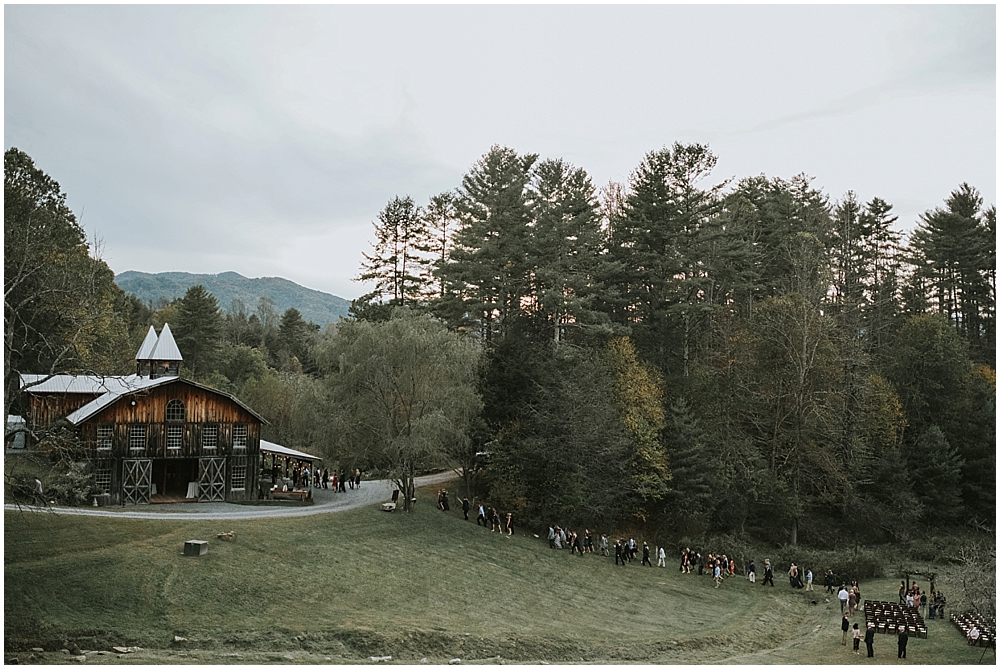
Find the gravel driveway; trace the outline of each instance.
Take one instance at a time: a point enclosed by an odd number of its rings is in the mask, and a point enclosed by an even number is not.
[[[363,481],[360,488],[336,494],[331,490],[313,488],[313,506],[247,506],[222,502],[139,505],[124,507],[72,507],[52,506],[51,511],[61,514],[141,519],[197,519],[212,520],[307,516],[342,511],[389,501],[395,485],[387,480]],[[451,471],[416,478],[415,483],[417,487],[445,482],[457,478],[457,474]],[[41,512],[46,510],[36,507],[5,504],[5,510],[24,510]]]

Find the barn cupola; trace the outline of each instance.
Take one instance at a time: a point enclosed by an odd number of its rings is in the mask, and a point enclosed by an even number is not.
[[[169,325],[165,323],[158,337],[152,325],[136,355],[137,375],[153,378],[168,376],[178,376],[180,363],[183,359],[170,330]]]

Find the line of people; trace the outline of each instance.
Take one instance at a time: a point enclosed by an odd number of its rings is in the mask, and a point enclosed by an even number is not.
[[[512,513],[508,512],[503,518],[499,509],[492,507],[486,508],[483,504],[478,504],[476,521],[478,525],[490,528],[491,532],[497,532],[508,537],[512,536],[513,530],[513,524]],[[468,520],[468,513],[469,507],[467,499],[463,499],[463,512],[465,515],[465,520]],[[444,503],[447,504],[447,492],[443,490],[444,494]],[[448,509],[439,505],[439,507],[446,511]]]

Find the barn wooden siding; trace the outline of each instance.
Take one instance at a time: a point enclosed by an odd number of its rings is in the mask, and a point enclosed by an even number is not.
[[[90,418],[79,426],[81,440],[87,447],[94,466],[112,466],[115,499],[121,484],[121,460],[141,458],[160,459],[226,458],[226,500],[231,501],[253,500],[257,498],[260,461],[260,420],[230,397],[179,381],[123,397]],[[131,448],[129,442],[130,427],[143,424],[146,428],[146,441],[142,451]],[[185,411],[184,421],[166,421],[167,404],[174,399],[183,402]],[[167,427],[178,426],[183,428],[181,449],[167,448]],[[233,468],[246,466],[246,482],[243,490],[231,490]],[[217,427],[217,440],[215,449],[203,448],[203,434],[206,427]],[[246,426],[246,447],[240,450],[233,447],[234,428],[239,425]],[[111,430],[111,450],[103,449],[98,442],[98,426],[109,426]]]
[[[30,412],[31,419],[34,429],[39,430],[47,428],[56,421],[65,417],[77,409],[97,398],[98,394],[78,393],[66,393],[64,394],[29,394]]]

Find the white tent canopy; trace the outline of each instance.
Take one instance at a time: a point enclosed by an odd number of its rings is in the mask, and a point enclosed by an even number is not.
[[[292,449],[261,439],[260,442],[260,448],[261,452],[313,461],[322,460],[321,457],[312,455]]]

